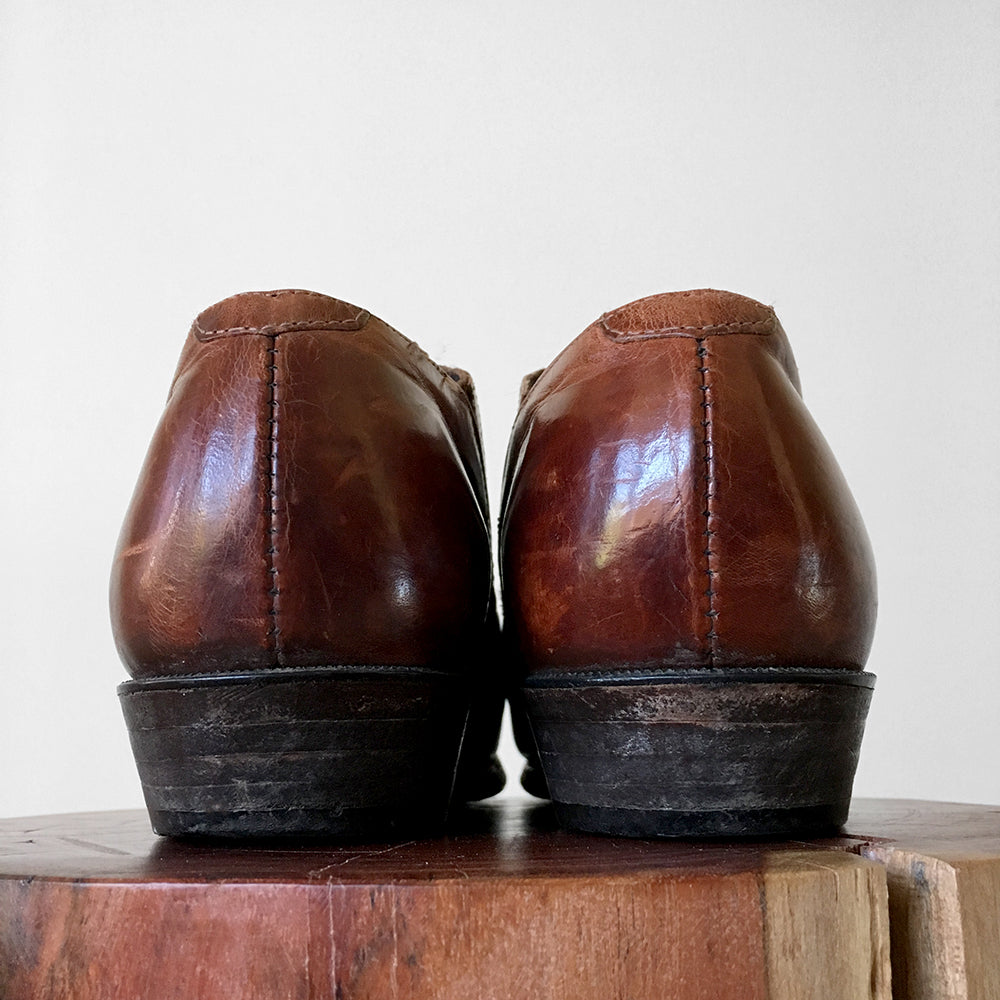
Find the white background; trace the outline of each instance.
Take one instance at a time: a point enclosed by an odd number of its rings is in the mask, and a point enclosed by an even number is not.
[[[235,291],[296,286],[327,292],[372,309],[443,362],[469,368],[478,382],[494,502],[520,375],[543,365],[600,313],[649,292],[710,286],[738,291],[775,305],[797,353],[807,400],[840,460],[870,529],[880,569],[881,615],[870,668],[880,675],[855,790],[860,794],[1000,803],[997,728],[1000,670],[997,341],[1000,310],[1000,9],[992,0],[777,2],[230,3],[22,2],[0,1],[0,312],[5,418],[0,706],[0,816],[138,806],[142,801],[114,689],[123,676],[110,636],[106,600],[108,569],[120,522],[189,322],[201,308]]]

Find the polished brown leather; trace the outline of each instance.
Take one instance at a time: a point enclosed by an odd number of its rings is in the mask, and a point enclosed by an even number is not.
[[[629,666],[698,667],[786,666],[861,669],[869,653],[876,613],[875,571],[868,538],[858,511],[833,455],[802,402],[796,366],[784,332],[772,310],[751,299],[727,292],[702,290],[651,296],[610,312],[586,329],[544,371],[526,379],[508,453],[501,524],[501,564],[506,635],[522,670]]]
[[[309,291],[279,291],[236,295],[204,311],[192,326],[118,542],[111,582],[112,623],[119,653],[134,677],[348,664],[428,666],[459,672],[482,671],[495,633],[489,529],[479,429],[473,387],[466,373],[438,366],[420,348],[364,309]]]

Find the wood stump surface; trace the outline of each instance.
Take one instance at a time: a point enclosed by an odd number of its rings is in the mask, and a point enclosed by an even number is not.
[[[856,998],[1000,1000],[1000,807],[893,800],[857,800],[844,833],[836,838],[796,842],[642,841],[588,836],[557,830],[549,806],[534,800],[511,800],[464,809],[445,838],[392,844],[219,845],[170,841],[151,834],[145,812],[132,811],[0,820],[0,999],[141,1000],[148,998],[392,1000],[592,1000],[788,1000]]]

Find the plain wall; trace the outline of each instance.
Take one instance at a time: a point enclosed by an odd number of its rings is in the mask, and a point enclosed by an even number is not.
[[[867,522],[879,563],[881,612],[870,668],[880,675],[855,789],[858,794],[1000,803],[998,752],[998,315],[1000,311],[1000,9],[993,0],[786,2],[371,3],[0,2],[0,304],[5,394],[3,641],[0,672],[0,816],[141,806],[141,796],[114,688],[124,677],[108,629],[107,578],[116,535],[190,320],[203,307],[238,290],[304,286],[369,307],[445,363],[468,368],[478,383],[494,503],[520,376],[543,365],[600,313],[647,293],[712,285],[774,304],[796,351],[807,401],[839,459]],[[508,739],[504,753],[516,778],[517,758]]]

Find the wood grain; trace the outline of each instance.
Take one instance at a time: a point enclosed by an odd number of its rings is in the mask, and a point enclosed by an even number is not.
[[[883,869],[856,864],[859,859],[849,853],[792,851],[775,853],[768,859],[764,879],[769,997],[780,1000],[829,995],[886,998],[890,997],[889,930],[886,883]]]
[[[142,812],[112,813],[0,821],[0,994],[4,1000],[130,998],[427,998],[705,1000],[997,997],[1000,812],[985,808],[885,802],[859,803],[845,835],[832,839],[792,843],[639,841],[586,836],[556,829],[548,806],[509,802],[467,809],[446,838],[397,844],[216,846],[156,838]],[[890,994],[890,950],[895,992]]]

